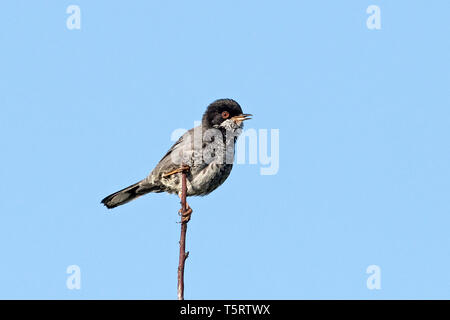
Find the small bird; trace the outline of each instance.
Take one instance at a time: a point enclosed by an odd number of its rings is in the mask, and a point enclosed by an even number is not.
[[[201,125],[191,129],[181,136],[146,178],[130,186],[108,196],[101,201],[109,209],[122,205],[148,193],[157,193],[166,192],[172,194],[177,194],[181,199],[181,177],[176,173],[186,172],[186,178],[187,196],[203,196],[212,192],[226,180],[232,169],[234,158],[235,143],[242,130],[244,121],[250,119],[251,114],[244,114],[239,104],[232,99],[220,99],[211,103],[203,115]],[[186,217],[184,214],[183,221],[188,221],[192,210],[187,203]]]

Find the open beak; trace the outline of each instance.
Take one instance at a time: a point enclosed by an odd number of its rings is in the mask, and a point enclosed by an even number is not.
[[[252,114],[240,114],[242,115],[235,116],[231,118],[235,123],[239,125],[240,124],[244,121],[247,120],[251,119]]]

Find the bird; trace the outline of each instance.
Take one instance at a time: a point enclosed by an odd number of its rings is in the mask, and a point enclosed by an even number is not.
[[[109,209],[120,206],[149,193],[158,193],[165,192],[171,194],[176,194],[181,198],[182,181],[179,173],[186,172],[186,196],[206,196],[223,184],[230,174],[233,166],[235,147],[236,141],[243,129],[244,121],[251,119],[252,114],[244,114],[241,107],[235,100],[227,98],[213,101],[207,108],[202,117],[201,124],[189,130],[180,137],[172,146],[146,178],[104,198],[101,202]],[[182,220],[188,222],[193,209],[186,203],[186,210],[183,214]]]

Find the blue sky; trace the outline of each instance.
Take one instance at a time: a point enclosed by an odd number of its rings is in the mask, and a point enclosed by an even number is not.
[[[170,134],[177,128],[190,128],[214,99],[228,97],[236,99],[246,112],[255,114],[246,128],[280,130],[279,172],[275,175],[260,175],[261,164],[236,165],[226,183],[207,197],[189,199],[195,211],[187,231],[186,299],[337,299],[450,298],[449,208],[450,176],[449,22],[450,3],[446,1],[195,1],[158,2],[154,1],[77,1],[2,1],[0,13],[0,146],[1,150],[0,183],[0,298],[79,299],[175,299],[179,233],[177,197],[165,194],[151,194],[108,212],[99,202],[105,196],[145,177],[171,145]],[[73,3],[81,8],[81,30],[68,30],[66,8]],[[81,290],[69,290],[66,286],[67,266],[78,265],[81,271]],[[381,30],[368,30],[366,7],[374,4],[381,8]],[[376,264],[381,270],[381,290],[368,290],[366,268]]]

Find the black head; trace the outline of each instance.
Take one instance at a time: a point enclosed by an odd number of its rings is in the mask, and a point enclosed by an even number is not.
[[[240,106],[237,102],[232,99],[219,99],[210,104],[204,114],[202,120],[202,124],[204,128],[211,128],[220,125],[224,121],[230,119],[236,121],[243,121],[246,116],[251,116],[243,114],[242,110]]]

